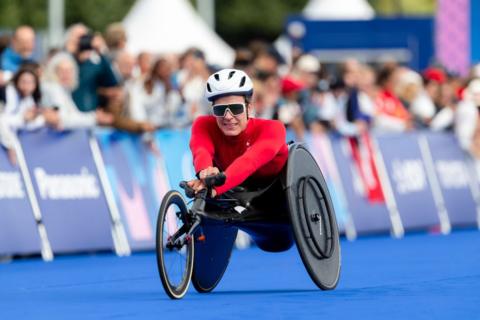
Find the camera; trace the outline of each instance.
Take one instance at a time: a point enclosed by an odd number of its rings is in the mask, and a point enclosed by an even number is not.
[[[77,52],[81,52],[94,49],[93,48],[92,43],[94,36],[93,34],[89,33],[88,34],[82,35],[79,40]]]

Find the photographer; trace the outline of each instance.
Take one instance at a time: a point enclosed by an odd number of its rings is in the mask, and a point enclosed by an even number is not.
[[[105,52],[106,48],[101,37],[90,33],[87,27],[82,24],[75,24],[68,29],[66,38],[65,49],[75,58],[78,68],[78,86],[73,92],[73,99],[80,110],[84,112],[93,111],[100,107],[106,108],[109,102],[113,99],[120,99],[120,91],[118,87],[118,83],[109,61],[102,52]]]

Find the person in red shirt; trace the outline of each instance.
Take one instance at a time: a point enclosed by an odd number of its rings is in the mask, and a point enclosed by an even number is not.
[[[261,183],[275,178],[281,171],[287,162],[288,154],[288,148],[286,142],[286,131],[284,126],[280,121],[251,118],[249,115],[253,109],[251,101],[253,93],[253,85],[251,80],[244,71],[233,69],[223,69],[213,74],[208,78],[206,88],[206,97],[212,104],[212,115],[198,117],[193,123],[190,144],[194,166],[198,179],[190,180],[187,184],[197,192],[205,188],[204,182],[205,178],[223,171],[226,176],[225,184],[212,190],[212,196],[220,195],[229,190],[244,183],[246,180]]]

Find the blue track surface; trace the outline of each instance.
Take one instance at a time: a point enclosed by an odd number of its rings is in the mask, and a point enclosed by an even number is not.
[[[183,300],[173,302],[164,293],[157,273],[154,253],[137,254],[127,258],[119,258],[109,254],[60,257],[50,264],[33,259],[0,264],[0,319],[224,319],[238,318],[285,319],[309,318],[320,319],[480,319],[480,231],[460,231],[448,236],[417,234],[398,240],[385,237],[362,238],[354,242],[342,241],[343,264],[340,284],[335,291],[324,292],[317,290],[305,271],[295,248],[285,253],[273,254],[254,249],[234,252],[229,268],[218,288],[212,294],[197,294],[192,287]]]

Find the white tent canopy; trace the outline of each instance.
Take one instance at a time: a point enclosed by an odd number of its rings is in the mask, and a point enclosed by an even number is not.
[[[123,21],[128,36],[127,49],[133,53],[138,53],[141,51],[146,51],[154,53],[181,53],[191,47],[196,47],[205,52],[207,60],[210,63],[226,67],[230,66],[233,62],[234,56],[234,51],[212,30],[207,25],[196,12],[188,0],[138,0]]]
[[[304,9],[303,14],[306,18],[320,20],[368,20],[374,18],[375,13],[373,9],[366,0],[310,0]]]

